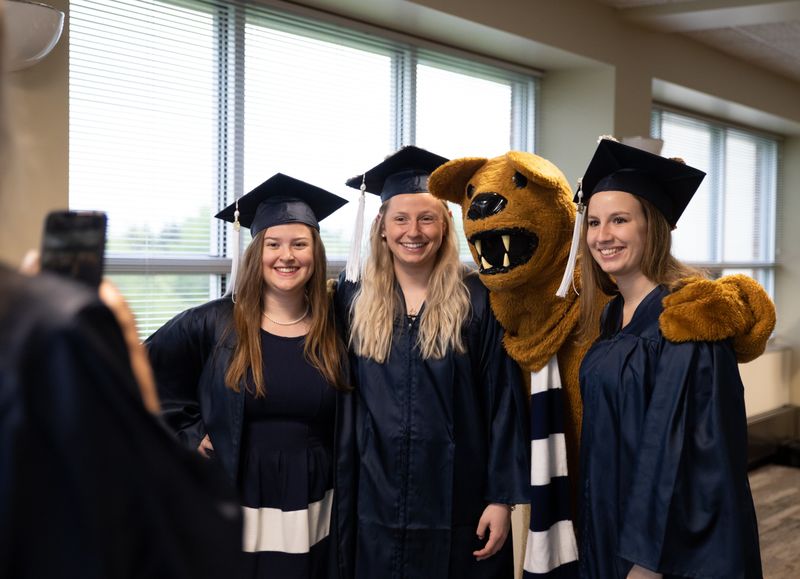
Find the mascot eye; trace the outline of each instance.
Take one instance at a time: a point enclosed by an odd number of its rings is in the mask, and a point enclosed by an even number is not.
[[[466,189],[466,194],[468,199],[471,198],[474,193],[475,189],[475,187],[471,184],[469,184]]]
[[[513,176],[513,182],[517,188],[523,188],[527,185],[528,181],[524,175],[519,172],[515,172]]]

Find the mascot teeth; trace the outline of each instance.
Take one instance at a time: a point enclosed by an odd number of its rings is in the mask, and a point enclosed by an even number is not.
[[[472,236],[469,241],[475,248],[480,266],[480,273],[486,275],[505,273],[528,262],[534,254],[538,246],[538,236],[533,232],[520,228],[483,231]]]

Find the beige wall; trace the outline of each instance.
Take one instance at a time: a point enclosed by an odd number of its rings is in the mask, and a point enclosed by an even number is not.
[[[4,173],[0,201],[0,261],[17,264],[26,250],[39,245],[43,218],[49,210],[68,207],[68,31],[65,24],[65,31],[57,46],[43,61],[26,70],[9,73],[6,94],[11,138],[9,170]],[[48,0],[49,4],[65,12],[68,8],[68,0]]]
[[[620,21],[611,8],[593,0],[560,0],[556,2],[532,2],[525,0],[413,0],[417,4],[460,18],[466,19],[583,57],[614,66],[618,72],[616,129],[619,134],[636,133],[649,130],[646,82],[657,78],[759,109],[800,122],[800,84],[750,65],[681,36],[648,31]]]
[[[759,358],[747,364],[740,364],[739,368],[742,379],[745,385],[745,397],[746,415],[750,418],[791,403],[792,397],[790,389],[791,357],[791,351],[786,348],[772,348]]]
[[[778,313],[777,335],[792,351],[791,367],[790,371],[791,389],[790,394],[792,403],[800,405],[800,301],[798,297],[800,293],[800,228],[795,220],[800,214],[800,189],[797,185],[800,181],[800,135],[785,139],[783,150],[782,198],[779,205],[779,227],[778,252],[779,268],[776,275],[776,305]]]
[[[610,8],[590,0],[560,0],[556,2],[514,0],[301,0],[302,4],[332,13],[437,41],[543,71],[538,151],[559,165],[573,184],[581,173],[599,134],[615,133],[618,137],[649,133],[649,113],[654,98],[734,120],[760,124],[788,135],[784,145],[782,218],[777,279],[778,334],[791,352],[789,376],[791,401],[800,404],[800,302],[795,298],[800,282],[800,228],[793,226],[792,216],[800,215],[800,197],[791,185],[800,180],[800,85],[681,37],[642,30],[618,21]],[[68,37],[66,33],[53,53],[33,69],[10,74],[9,110],[16,132],[17,154],[0,202],[0,260],[16,262],[27,248],[38,245],[42,219],[47,210],[67,205],[68,171]],[[49,3],[66,11],[68,0],[53,0]],[[305,10],[294,3],[292,10]]]
[[[540,111],[537,153],[556,162],[574,188],[578,177],[585,167],[585,159],[589,159],[595,147],[597,135],[614,134],[616,79],[615,70],[608,65],[552,71],[546,75],[546,82],[542,82],[540,93]],[[594,90],[586,90],[590,85]]]

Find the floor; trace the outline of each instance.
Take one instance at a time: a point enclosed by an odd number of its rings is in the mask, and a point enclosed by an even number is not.
[[[795,579],[800,577],[800,468],[772,465],[766,465],[750,472],[750,482],[758,519],[763,570],[765,579]]]

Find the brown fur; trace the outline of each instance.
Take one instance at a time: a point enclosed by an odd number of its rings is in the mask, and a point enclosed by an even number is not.
[[[577,295],[571,291],[566,298],[558,298],[555,294],[566,264],[575,216],[575,208],[570,187],[561,171],[547,160],[530,153],[512,151],[503,156],[492,159],[467,158],[450,161],[439,168],[429,178],[429,189],[436,196],[462,205],[465,234],[468,240],[476,233],[505,228],[521,228],[537,234],[540,243],[529,262],[504,273],[479,276],[489,290],[492,309],[505,331],[504,346],[511,357],[527,372],[540,371],[553,356],[557,355],[566,401],[566,435],[570,470],[576,473],[582,408],[578,380],[579,365],[588,347],[576,339],[579,314]],[[508,201],[505,211],[478,221],[466,218],[471,202],[477,195],[489,192],[502,194]],[[517,170],[529,180],[525,188],[517,189],[512,179]],[[475,188],[471,199],[467,198],[466,189],[469,184]],[[470,249],[477,264],[479,259],[474,245],[470,242]]]
[[[724,277],[715,282],[699,279],[684,280],[686,285],[680,290],[664,298],[664,309],[659,320],[662,332],[667,339],[674,342],[696,341],[698,334],[711,341],[732,338],[738,361],[743,363],[751,361],[761,355],[776,323],[776,315],[774,305],[759,284],[743,273]]]

